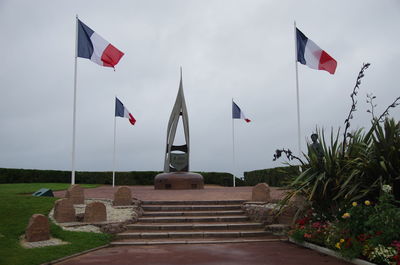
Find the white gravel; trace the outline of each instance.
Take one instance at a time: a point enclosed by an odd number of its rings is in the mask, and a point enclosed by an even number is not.
[[[60,245],[69,244],[69,242],[66,242],[56,238],[50,238],[49,240],[33,242],[27,242],[24,237],[25,236],[21,236],[20,243],[22,247],[27,248],[33,248],[51,246]]]
[[[108,223],[123,222],[132,219],[132,214],[138,207],[134,205],[130,206],[124,206],[112,207],[112,200],[104,199],[86,199],[85,204],[79,205],[74,205],[75,210],[77,214],[84,213],[86,205],[92,202],[96,201],[105,204],[107,213],[107,221],[103,223]],[[54,207],[49,214],[49,218],[56,224],[63,228],[64,230],[75,231],[101,233],[99,227],[90,224],[77,222],[69,223],[57,223],[54,218]],[[20,240],[20,244],[25,248],[32,248],[50,246],[58,245],[69,244],[69,243],[56,238],[50,238],[49,240],[34,242],[27,242],[24,237],[24,235],[22,235]],[[4,236],[0,234],[0,237]]]
[[[106,199],[86,199],[85,204],[75,205],[74,206],[76,214],[84,213],[86,205],[93,202],[99,202],[103,203],[106,207],[107,217],[107,222],[111,223],[118,222],[123,222],[132,219],[132,214],[137,207],[134,205],[130,206],[118,207],[112,207],[112,200]],[[96,226],[89,224],[79,222],[65,223],[58,223],[54,218],[54,207],[49,214],[49,218],[56,224],[65,229],[63,230],[101,233],[100,228]]]

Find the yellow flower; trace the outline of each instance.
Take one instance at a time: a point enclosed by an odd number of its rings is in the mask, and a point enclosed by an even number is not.
[[[340,248],[340,243],[338,241],[335,245],[336,248],[340,249],[341,247]]]
[[[357,205],[357,202],[353,202],[352,205],[354,207],[358,206]]]
[[[346,213],[343,214],[342,218],[347,219],[345,218],[350,218],[350,214],[346,212]]]
[[[363,203],[365,203],[365,205],[369,206],[371,203],[369,200],[367,200]]]
[[[346,241],[344,239],[340,239],[340,243],[344,243]]]

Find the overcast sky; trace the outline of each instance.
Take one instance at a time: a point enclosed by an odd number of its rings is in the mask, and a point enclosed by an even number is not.
[[[301,136],[304,152],[307,139],[316,127],[336,130],[342,126],[351,106],[350,94],[363,62],[370,62],[371,66],[365,73],[358,98],[357,111],[352,122],[352,129],[369,125],[370,116],[367,112],[366,93],[374,93],[378,105],[375,111],[380,114],[400,93],[398,76],[400,56],[400,4],[399,0],[280,1],[234,0],[84,1],[22,1],[0,0],[1,61],[0,82],[0,167],[71,170],[75,33],[75,15],[100,35],[126,54],[115,69],[102,67],[86,59],[78,58],[78,71],[76,141],[76,169],[88,171],[112,170],[115,94],[138,120],[132,127],[127,119],[117,118],[117,170],[162,170],[168,121],[177,94],[179,82],[179,67],[183,66],[183,84],[189,118],[192,171],[220,171],[233,172],[231,103],[232,97],[252,122],[235,120],[236,171],[240,174],[244,171],[281,166],[284,160],[272,162],[273,150],[285,147],[297,152],[297,126],[293,22],[308,37],[338,61],[338,67],[334,75],[298,64],[300,96]],[[400,108],[391,110],[392,117],[400,119]],[[176,145],[183,142],[182,132],[177,134]]]

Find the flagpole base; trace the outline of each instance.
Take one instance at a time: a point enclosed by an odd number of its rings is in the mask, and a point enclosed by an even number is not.
[[[170,189],[174,190],[189,189],[204,189],[204,181],[203,176],[197,173],[189,172],[172,172],[168,173],[162,173],[155,176],[154,183],[154,189]]]

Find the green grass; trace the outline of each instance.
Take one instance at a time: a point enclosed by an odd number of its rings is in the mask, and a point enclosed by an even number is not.
[[[70,184],[56,183],[23,183],[19,184],[0,184],[0,264],[25,265],[34,265],[39,264],[99,246],[109,243],[111,239],[111,235],[93,233],[65,231],[51,223],[51,233],[53,237],[58,238],[71,243],[66,245],[45,247],[32,249],[25,249],[19,245],[20,236],[25,233],[25,229],[31,216],[36,213],[47,215],[53,207],[54,203],[58,198],[48,197],[35,197],[28,195],[36,191],[41,188],[48,188],[54,190],[52,191],[67,189]],[[83,184],[82,187],[87,188],[92,188],[100,185]]]

